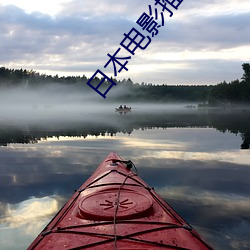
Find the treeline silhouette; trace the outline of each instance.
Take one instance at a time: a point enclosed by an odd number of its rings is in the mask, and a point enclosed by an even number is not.
[[[241,80],[234,80],[228,83],[225,81],[216,85],[194,85],[190,86],[182,85],[169,85],[165,84],[159,85],[155,85],[151,83],[134,83],[130,78],[121,80],[118,80],[114,78],[112,80],[117,83],[116,90],[121,90],[114,93],[117,93],[112,95],[112,89],[107,95],[111,100],[118,101],[139,101],[160,102],[183,101],[201,102],[204,105],[215,106],[236,103],[250,103],[250,64],[247,63],[242,64],[243,74]],[[53,84],[62,84],[81,89],[85,93],[94,91],[86,84],[89,79],[85,75],[79,76],[74,76],[60,77],[57,75],[54,76],[45,74],[41,74],[33,70],[19,69],[9,69],[1,66],[0,71],[0,87],[4,87],[6,88],[13,87],[34,88]],[[100,81],[96,76],[91,83],[96,86]],[[107,89],[109,82],[104,82],[102,86],[103,89]]]

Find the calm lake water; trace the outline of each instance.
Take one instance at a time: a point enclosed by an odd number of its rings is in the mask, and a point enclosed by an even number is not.
[[[9,111],[0,117],[0,249],[26,249],[37,235],[78,187],[87,179],[109,152],[116,151],[122,158],[132,160],[136,166],[141,177],[151,186],[216,249],[250,249],[250,152],[249,148],[250,136],[250,110],[229,109],[211,110],[200,110],[196,108],[187,108],[183,105],[175,106],[170,105],[149,107],[134,104],[132,112],[125,115],[114,112],[114,105],[109,105],[101,111],[97,109],[90,112],[73,109],[58,109],[48,106],[41,107],[34,106],[25,111],[21,110],[13,116]]]

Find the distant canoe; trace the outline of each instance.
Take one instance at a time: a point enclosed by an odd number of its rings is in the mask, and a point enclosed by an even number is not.
[[[131,112],[132,107],[131,109],[131,107],[127,107],[125,108],[115,108],[115,111],[118,112],[123,112],[128,113],[126,112]]]

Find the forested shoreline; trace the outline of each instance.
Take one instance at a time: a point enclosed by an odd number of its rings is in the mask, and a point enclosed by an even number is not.
[[[158,102],[165,102],[186,101],[203,103],[200,105],[216,106],[228,104],[250,104],[250,64],[247,63],[242,64],[243,74],[242,78],[228,82],[224,81],[215,85],[171,85],[165,84],[159,85],[155,85],[151,83],[134,83],[130,78],[121,80],[113,79],[112,80],[117,83],[117,86],[112,88],[107,95],[107,99],[114,100],[120,100]],[[94,92],[86,83],[90,80],[85,75],[79,76],[74,76],[60,77],[57,75],[53,76],[45,74],[41,74],[33,70],[19,69],[11,69],[3,67],[0,67],[0,88],[21,88],[34,89],[55,84],[60,85],[60,84],[68,86],[73,89],[76,88],[85,93]],[[115,95],[109,94],[114,90],[112,89],[116,88]],[[101,79],[94,78],[97,83]],[[104,85],[109,85],[107,81]]]

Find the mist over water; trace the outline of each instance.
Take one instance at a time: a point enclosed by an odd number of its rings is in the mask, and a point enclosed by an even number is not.
[[[132,108],[133,113],[138,113],[156,112],[168,111],[170,112],[189,111],[184,107],[188,104],[169,104],[139,103],[125,102],[110,102],[108,96],[105,100],[94,91],[86,94],[77,88],[72,88],[69,86],[52,84],[54,85],[32,89],[28,88],[2,89],[0,92],[0,122],[3,124],[11,121],[13,126],[22,123],[30,124],[34,123],[41,124],[45,122],[55,122],[84,121],[93,122],[102,121],[105,123],[115,123],[109,119],[117,117],[117,113],[114,112],[116,107],[118,108],[121,105],[126,105]]]
[[[83,114],[87,114],[99,110],[100,112],[107,111],[106,106],[101,105],[102,99],[97,100],[96,95],[92,94],[85,95],[76,89],[65,86],[59,86],[53,85],[50,87],[39,88],[33,89],[5,89],[0,92],[0,105],[1,119],[12,119],[33,120],[52,119],[65,118],[68,116],[73,115],[77,116]]]
[[[23,137],[28,141],[32,141],[50,136],[72,135],[72,130],[74,130],[74,136],[98,135],[107,133],[112,135],[118,132],[124,132],[130,134],[137,128],[168,127],[204,127],[208,126],[223,131],[229,130],[233,133],[241,135],[243,140],[242,147],[249,148],[250,134],[248,123],[250,125],[250,109],[208,109],[198,108],[197,103],[169,103],[163,104],[159,103],[137,102],[113,102],[108,99],[104,99],[94,91],[86,94],[80,88],[63,85],[54,85],[34,88],[24,88],[2,89],[0,93],[0,136],[2,140],[1,144],[4,145],[9,142],[21,142]],[[132,111],[128,113],[114,111],[121,105],[125,105],[128,107],[132,107]],[[13,134],[12,139],[8,140],[4,131],[8,131]]]

